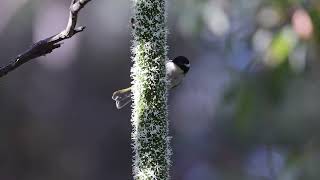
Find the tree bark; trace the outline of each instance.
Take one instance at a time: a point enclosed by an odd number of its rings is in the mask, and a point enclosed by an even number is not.
[[[167,58],[167,40],[166,17],[166,0],[133,0],[133,6],[134,14],[132,19],[133,27],[132,31],[133,35],[133,42],[132,51],[134,64],[131,71],[133,80],[132,84],[133,102],[132,121],[133,127],[132,140],[133,138],[134,162],[133,169],[134,179],[139,180],[164,180],[169,179],[169,171],[171,150],[169,146],[168,125],[167,98],[167,88],[166,69],[165,65]]]

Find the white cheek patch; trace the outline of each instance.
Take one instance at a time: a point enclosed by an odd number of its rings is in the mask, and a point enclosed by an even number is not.
[[[186,67],[190,68],[190,64],[185,64]]]
[[[168,62],[167,61],[166,66],[167,73],[173,72],[177,70],[177,69],[176,65],[172,62]]]

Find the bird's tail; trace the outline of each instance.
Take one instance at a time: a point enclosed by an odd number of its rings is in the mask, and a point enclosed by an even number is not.
[[[128,88],[119,90],[114,92],[112,96],[112,99],[116,101],[116,105],[117,109],[120,109],[127,105],[127,104],[131,102],[131,95],[132,95],[131,91],[131,87]]]

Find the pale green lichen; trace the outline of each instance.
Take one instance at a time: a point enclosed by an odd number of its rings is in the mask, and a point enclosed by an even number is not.
[[[171,151],[169,145],[167,104],[167,91],[166,70],[165,65],[167,58],[167,45],[166,12],[166,0],[133,0],[134,19],[133,38],[133,44],[132,51],[134,64],[131,71],[131,75],[133,79],[132,84],[133,101],[132,124],[134,129],[132,134],[134,155],[133,173],[136,180],[165,180],[169,179],[169,171]]]

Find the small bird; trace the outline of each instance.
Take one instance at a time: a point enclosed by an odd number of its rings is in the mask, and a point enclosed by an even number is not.
[[[190,65],[189,61],[186,57],[182,56],[178,56],[172,60],[167,61],[166,64],[166,69],[167,77],[169,82],[168,83],[169,88],[171,89],[179,85],[182,81],[186,74],[189,70],[190,69]],[[116,105],[117,109],[120,109],[127,105],[127,104],[131,102],[131,95],[132,97],[131,87],[128,88],[119,90],[114,92],[112,96],[112,99],[116,101]]]

